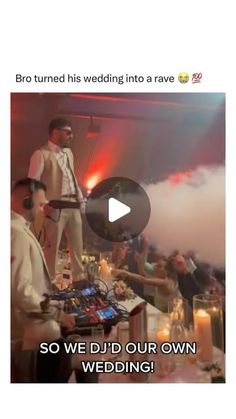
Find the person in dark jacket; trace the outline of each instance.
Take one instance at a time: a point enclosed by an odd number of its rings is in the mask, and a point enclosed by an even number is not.
[[[203,288],[197,279],[201,274],[200,272],[196,272],[197,269],[192,273],[189,271],[186,260],[182,255],[178,254],[174,256],[171,259],[173,267],[177,273],[177,277],[179,289],[181,294],[189,303],[192,308],[193,302],[193,296],[199,294],[203,293]]]

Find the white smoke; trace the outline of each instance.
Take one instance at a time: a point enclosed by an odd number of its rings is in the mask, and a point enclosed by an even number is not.
[[[225,262],[225,168],[221,166],[219,167],[200,167],[194,171],[189,179],[177,185],[173,185],[170,180],[143,186],[149,197],[151,204],[151,216],[145,232],[152,241],[167,255],[175,249],[185,252],[189,250],[195,250],[201,259],[216,265],[224,266]]]

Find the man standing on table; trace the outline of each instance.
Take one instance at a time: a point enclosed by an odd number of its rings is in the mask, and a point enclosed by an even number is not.
[[[45,255],[52,279],[54,279],[56,271],[57,255],[63,231],[65,232],[69,246],[72,266],[72,275],[74,281],[80,280],[83,269],[81,257],[83,248],[82,231],[82,224],[80,210],[83,205],[83,195],[78,185],[74,171],[73,155],[70,148],[73,137],[73,134],[71,122],[64,118],[56,118],[51,121],[49,125],[49,139],[47,144],[34,152],[31,158],[28,176],[34,179],[40,180],[46,184],[47,190],[47,197],[49,201],[56,200],[68,202],[68,208],[70,203],[78,203],[78,208],[71,208],[55,209],[45,217],[46,242],[45,245]]]

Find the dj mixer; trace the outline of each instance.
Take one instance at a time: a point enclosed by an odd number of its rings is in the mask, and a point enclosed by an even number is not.
[[[87,281],[79,281],[66,289],[53,292],[51,296],[51,301],[60,301],[65,312],[74,316],[76,321],[76,328],[85,331],[97,326],[103,326],[105,331],[109,329],[120,321],[123,315],[122,311],[117,304],[109,299],[106,293],[99,288],[99,286]]]

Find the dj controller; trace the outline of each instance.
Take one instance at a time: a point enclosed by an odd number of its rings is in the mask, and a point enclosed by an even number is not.
[[[59,290],[52,293],[51,298],[50,296],[51,301],[59,301],[64,311],[65,312],[74,316],[76,321],[76,329],[80,329],[80,332],[89,332],[94,327],[98,326],[103,327],[105,332],[109,331],[113,325],[117,324],[122,318],[124,314],[117,304],[107,297],[107,293],[100,289],[99,286],[88,281],[79,281],[71,286],[63,290]]]

